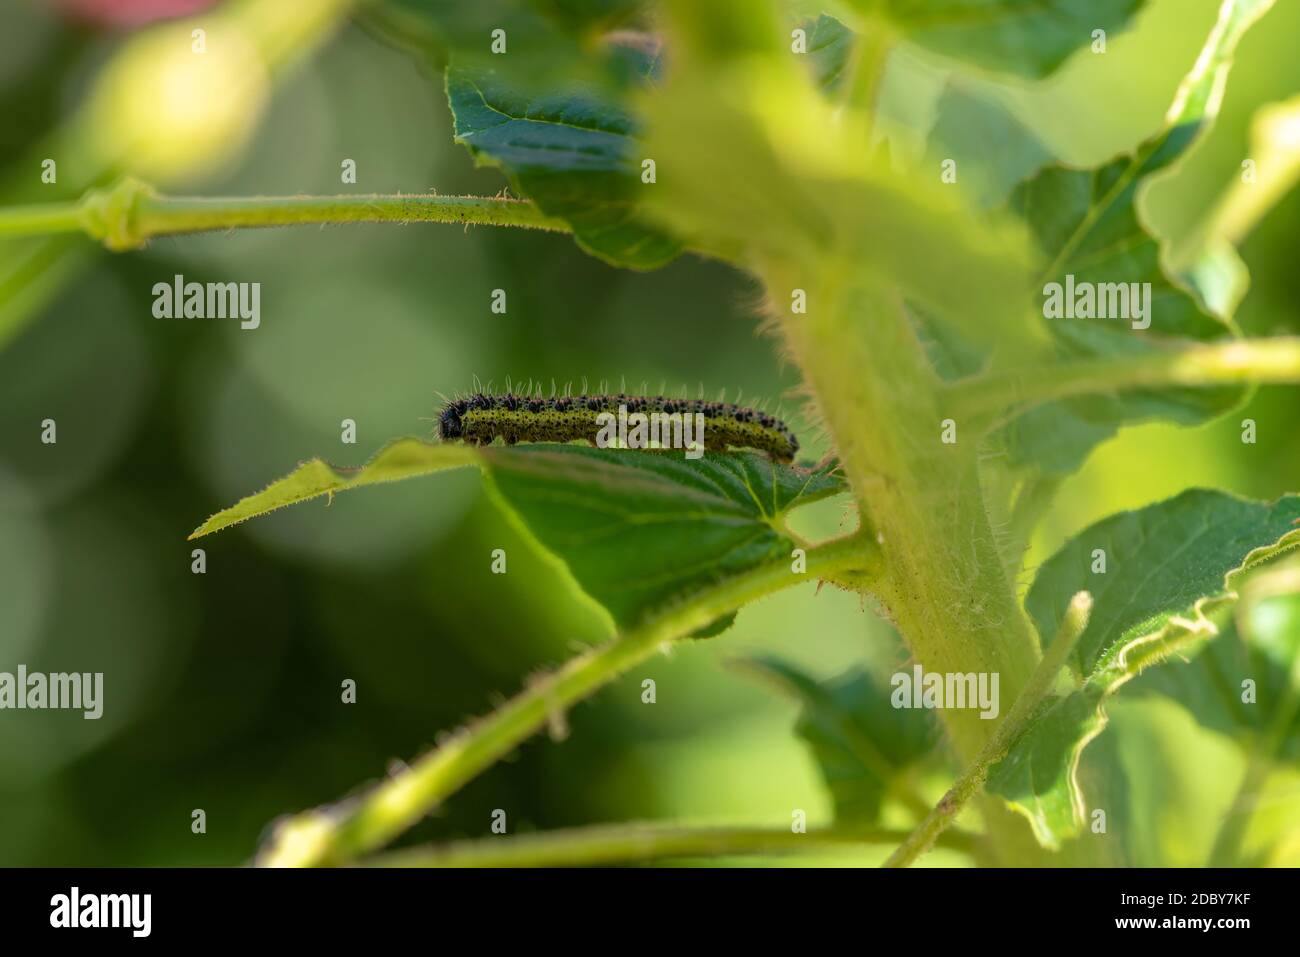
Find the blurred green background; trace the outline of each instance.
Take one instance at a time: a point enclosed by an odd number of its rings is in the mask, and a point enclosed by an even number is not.
[[[234,864],[247,861],[274,817],[338,798],[518,688],[526,676],[605,636],[604,623],[487,503],[472,472],[448,474],[289,509],[205,541],[207,574],[193,575],[187,534],[207,516],[314,456],[359,465],[392,436],[428,433],[442,394],[489,380],[628,381],[777,399],[814,457],[826,451],[789,396],[798,376],[756,332],[756,285],[729,268],[687,257],[654,274],[618,271],[582,254],[568,237],[501,230],[361,225],[154,239],[144,251],[111,256],[84,239],[0,243],[0,670],[104,671],[106,706],[99,722],[72,712],[0,712],[0,865]],[[410,840],[486,835],[494,808],[506,809],[511,831],[644,818],[784,826],[795,807],[824,822],[830,805],[812,760],[792,733],[795,706],[727,667],[727,660],[769,650],[827,677],[865,659],[883,667],[900,660],[887,628],[849,594],[808,587],[748,607],[724,639],[685,644],[628,675],[570,714],[567,741],[534,740],[462,791],[409,836]],[[414,59],[346,21],[345,4],[306,0],[291,17],[323,19],[246,82],[239,117],[211,141],[162,134],[169,149],[141,173],[169,191],[221,195],[369,192],[497,193],[505,182],[455,145],[441,84]],[[0,7],[0,202],[69,198],[133,163],[95,141],[94,107],[107,67],[143,29],[116,16],[131,4],[9,2]],[[1298,489],[1300,389],[1263,389],[1246,409],[1203,429],[1140,426],[1100,449],[1065,486],[1028,559],[1031,567],[1090,521],[1198,485],[1267,498]],[[1102,58],[1082,52],[1046,84],[1001,91],[1061,158],[1095,164],[1154,129],[1213,21],[1217,0],[1157,0]],[[1171,703],[1115,703],[1111,747],[1173,815],[1151,836],[1147,863],[1196,863],[1231,797],[1241,758]],[[1180,172],[1151,191],[1146,210],[1160,230],[1185,229],[1239,171],[1255,109],[1300,90],[1300,3],[1283,3],[1244,41],[1218,127]],[[1295,245],[1300,199],[1291,195],[1241,249],[1254,279],[1238,318],[1248,334],[1300,333]],[[192,281],[260,281],[263,325],[154,319],[151,287],[179,272]],[[840,502],[803,521],[829,533],[845,518]],[[1300,782],[1280,780],[1278,804],[1294,822]],[[937,95],[939,81],[894,91],[905,100]],[[58,160],[58,184],[40,183],[40,158]],[[507,549],[509,574],[490,575],[492,549]],[[1243,417],[1258,421],[1257,445],[1239,441]],[[58,421],[58,445],[39,442],[44,418]],[[340,443],[343,418],[359,423],[356,446]],[[339,183],[344,158],[357,161],[357,186]],[[489,311],[494,288],[508,291],[508,314]],[[656,679],[658,703],[641,704],[643,678]],[[358,703],[341,703],[340,683],[357,681]],[[191,833],[194,808],[207,812],[207,833]]]

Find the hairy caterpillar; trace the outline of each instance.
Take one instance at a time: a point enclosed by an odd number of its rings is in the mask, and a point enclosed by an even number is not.
[[[457,440],[486,445],[499,436],[508,444],[519,442],[569,442],[583,439],[597,446],[605,416],[617,416],[623,407],[629,415],[660,413],[669,416],[703,416],[703,448],[716,451],[732,448],[751,448],[767,453],[775,462],[792,463],[800,445],[785,423],[763,412],[725,402],[622,394],[565,396],[548,398],[516,394],[492,395],[477,393],[448,402],[438,414],[438,433],[443,440]]]

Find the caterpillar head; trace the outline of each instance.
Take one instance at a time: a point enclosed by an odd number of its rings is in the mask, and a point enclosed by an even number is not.
[[[466,407],[463,402],[454,402],[447,405],[443,410],[438,421],[438,427],[439,435],[442,440],[460,439],[463,435],[463,429],[462,416]]]

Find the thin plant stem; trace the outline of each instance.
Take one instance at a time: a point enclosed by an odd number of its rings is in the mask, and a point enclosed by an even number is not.
[[[545,215],[533,202],[505,197],[448,196],[415,194],[266,197],[189,197],[160,195],[138,180],[126,179],[105,190],[92,190],[76,201],[14,207],[0,210],[0,237],[28,237],[81,231],[116,251],[139,248],[152,237],[239,228],[356,223],[397,223],[430,222],[469,225],[511,226],[565,232],[571,231],[564,221]]]
[[[842,83],[840,94],[842,105],[862,110],[865,121],[865,148],[870,148],[880,96],[893,37],[881,18],[874,16],[862,30],[852,50]]]
[[[877,547],[869,538],[856,534],[828,542],[807,552],[805,574],[793,574],[787,562],[770,563],[701,591],[623,635],[576,658],[552,674],[536,680],[514,698],[394,776],[359,797],[335,807],[308,811],[279,826],[257,862],[265,866],[314,866],[346,863],[385,844],[422,818],[439,803],[573,705],[651,655],[665,643],[692,634],[751,601],[784,588],[834,572],[850,570],[874,571],[880,559]]]
[[[81,232],[83,228],[80,201],[34,204],[0,209],[0,237],[29,237]]]
[[[146,236],[250,227],[355,223],[399,223],[424,222],[525,227],[555,231],[569,231],[565,222],[545,215],[530,201],[501,197],[380,194],[301,197],[225,198],[152,197],[142,202],[137,215],[137,228]]]
[[[1300,382],[1300,337],[1278,337],[1179,347],[1133,355],[1043,363],[1032,368],[993,376],[982,376],[956,382],[949,388],[949,398],[955,401],[963,416],[991,423],[1002,421],[1031,407],[1050,401],[1098,393],[1113,393],[1125,390]]]
[[[934,845],[939,836],[951,825],[962,808],[982,787],[991,767],[1000,760],[1031,723],[1040,703],[1052,689],[1057,677],[1086,626],[1092,605],[1091,595],[1081,591],[1071,600],[1057,635],[1038,664],[1009,713],[976,759],[967,768],[929,814],[885,862],[885,867],[907,867]]]
[[[907,836],[905,831],[882,828],[852,829],[835,827],[796,832],[789,828],[684,826],[636,822],[565,829],[528,834],[482,838],[400,850],[362,860],[361,865],[376,867],[476,868],[580,866],[648,862],[657,860],[752,855],[806,854],[896,844]],[[938,844],[956,851],[970,854],[977,841],[976,836],[953,828],[939,837]]]

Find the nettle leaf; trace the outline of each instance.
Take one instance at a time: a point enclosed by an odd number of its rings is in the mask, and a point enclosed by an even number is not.
[[[1004,203],[1011,190],[1028,174],[1047,163],[1051,157],[1046,147],[994,93],[958,79],[949,79],[943,88],[918,172],[939,169],[944,161],[952,159],[963,172],[959,187],[977,209],[988,209]],[[988,364],[988,354],[973,343],[964,326],[919,305],[910,303],[908,311],[918,335],[927,350],[937,373],[948,381],[983,372]]]
[[[363,468],[341,469],[314,458],[291,474],[208,519],[190,538],[197,538],[285,506],[346,490],[474,464],[484,472],[495,500],[548,552],[562,561],[583,591],[606,609],[621,628],[700,589],[768,563],[790,564],[794,544],[781,530],[781,519],[790,509],[846,490],[843,481],[824,470],[807,471],[776,464],[759,454],[706,453],[700,460],[687,460],[683,454],[594,448],[553,444],[477,448],[454,443],[429,443],[410,437],[387,445]]]
[[[635,14],[640,0],[425,0],[384,0],[366,5],[358,14],[359,21],[384,41],[410,52],[439,71],[453,58],[464,65],[491,63],[519,81],[550,82],[583,69],[583,37],[621,25]],[[499,39],[505,43],[505,53],[493,51],[493,41]],[[505,31],[502,37],[493,31]]]
[[[645,611],[659,608],[706,584],[718,582],[763,564],[790,561],[794,543],[773,524],[794,505],[815,501],[846,489],[841,479],[819,472],[807,473],[775,464],[760,454],[708,454],[695,462],[678,453],[662,453],[552,445],[483,450],[489,477],[504,502],[546,549],[561,557],[584,590],[607,608],[619,624],[627,624]]]
[[[975,209],[988,209],[1003,204],[1012,188],[1027,175],[1050,160],[1050,153],[1037,137],[1023,125],[1006,104],[992,92],[959,79],[949,79],[937,103],[935,118],[916,175],[927,175],[951,159],[963,171],[959,187]],[[915,303],[909,303],[909,316],[939,375],[947,381],[982,373],[989,365],[989,354],[972,340],[969,325]]]
[[[611,58],[635,76],[608,90],[589,85],[542,86],[515,82],[492,66],[450,66],[446,75],[446,90],[454,117],[456,140],[468,148],[479,164],[501,167],[515,191],[530,198],[545,212],[569,222],[580,247],[613,265],[644,269],[659,267],[676,257],[682,249],[677,240],[645,222],[638,207],[649,185],[642,182],[642,162],[650,155],[636,140],[637,124],[633,114],[618,101],[638,82],[651,79],[657,68],[658,52],[651,47],[640,49],[624,45],[613,52]]]
[[[748,659],[741,664],[803,705],[795,732],[808,743],[832,797],[836,823],[863,826],[878,823],[885,798],[896,793],[917,768],[933,755],[941,736],[933,712],[893,708],[889,689],[864,669],[853,670],[829,681],[818,681],[793,665],[774,659]]]
[[[1002,205],[1016,186],[1054,158],[1048,148],[1014,113],[995,91],[954,77],[946,82],[936,107],[935,120],[929,135],[923,169],[936,170],[944,159],[954,159],[961,172],[961,185],[971,192],[980,208]]]
[[[873,0],[849,0],[869,14],[877,11],[898,27],[907,39],[936,53],[998,72],[1041,78],[1056,70],[1074,51],[1092,42],[1094,29],[1103,29],[1109,36],[1124,29],[1147,0],[1033,0],[887,0],[883,5]]]
[[[915,303],[907,303],[907,314],[915,333],[937,374],[947,382],[978,374],[986,368],[988,360],[987,353],[968,340],[958,327],[933,311]]]
[[[615,265],[646,269],[665,264],[681,251],[676,241],[639,220],[636,209],[643,154],[635,145],[635,122],[622,101],[653,78],[659,53],[650,39],[626,30],[601,41],[599,33],[634,19],[640,4],[634,0],[474,0],[388,0],[365,9],[361,20],[386,41],[414,53],[424,63],[443,73],[458,141],[467,146],[479,164],[501,167],[515,192],[532,199],[543,210],[568,222],[583,249]]]
[[[1182,656],[1145,671],[1125,691],[1126,698],[1155,695],[1172,699],[1183,705],[1203,727],[1228,735],[1249,749],[1258,749],[1287,760],[1300,761],[1300,561],[1290,559],[1253,574],[1241,588],[1242,600],[1234,615],[1223,615],[1220,637],[1201,642]]]
[[[1075,776],[1081,751],[1105,727],[1104,699],[1147,666],[1165,658],[1189,644],[1218,633],[1212,616],[1236,600],[1236,588],[1242,573],[1300,544],[1300,495],[1288,495],[1272,503],[1251,502],[1218,491],[1192,490],[1160,503],[1107,518],[1077,535],[1041,567],[1024,603],[1040,635],[1056,635],[1071,595],[1088,590],[1094,599],[1090,622],[1078,641],[1074,663],[1080,681],[1075,691],[1047,702],[1029,729],[990,772],[987,788],[1029,819],[1040,842],[1051,849],[1079,831],[1083,821],[1083,798]]]
[[[432,444],[413,438],[403,438],[384,446],[364,467],[335,467],[318,458],[302,463],[290,474],[270,484],[266,488],[211,516],[188,537],[191,541],[287,506],[351,489],[397,481],[450,469],[479,464],[478,450],[471,446],[457,443]]]
[[[1244,32],[1272,5],[1272,0],[1226,0],[1214,29],[1192,71],[1183,80],[1163,128],[1133,151],[1096,168],[1080,169],[1056,163],[1042,169],[1013,190],[1007,208],[1028,225],[1041,261],[1034,288],[1046,306],[1049,288],[1065,300],[1073,299],[1070,289],[1092,289],[1109,310],[1128,301],[1124,318],[1045,318],[1063,357],[1102,356],[1158,350],[1171,339],[1208,341],[1237,335],[1229,315],[1213,311],[1237,302],[1224,277],[1208,274],[1197,284],[1172,274],[1162,261],[1162,244],[1147,226],[1139,208],[1140,195],[1148,180],[1180,160],[1217,115],[1233,53]],[[1076,468],[1094,444],[1128,422],[1157,417],[1189,426],[1219,416],[1244,400],[1246,388],[1172,389],[1083,398],[1041,408],[1005,427],[1002,435],[1013,463],[1060,474]],[[1129,291],[1150,289],[1149,314],[1140,319]]]
[[[817,85],[824,90],[833,91],[839,88],[854,45],[856,35],[840,21],[823,13],[814,20],[808,20],[800,23],[800,28],[805,30],[807,41],[807,55],[812,63],[814,77]]]
[[[1210,627],[1199,606],[1231,595],[1230,576],[1300,542],[1300,495],[1285,496],[1272,503],[1255,502],[1215,490],[1196,489],[1142,509],[1118,513],[1081,532],[1041,566],[1024,604],[1040,635],[1055,635],[1070,597],[1082,589],[1090,592],[1095,600],[1088,625],[1076,644],[1076,662],[1081,674],[1090,675],[1111,664],[1118,644],[1124,648],[1146,635],[1160,642],[1183,631]]]

